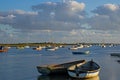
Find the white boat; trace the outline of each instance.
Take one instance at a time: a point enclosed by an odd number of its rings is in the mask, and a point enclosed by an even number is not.
[[[84,48],[84,45],[80,44],[82,45],[78,45],[77,48],[79,49],[80,48]]]
[[[30,46],[25,46],[25,48],[30,48]]]
[[[45,49],[48,51],[54,51],[58,49],[58,47],[50,46],[52,47],[46,47]]]
[[[72,50],[77,50],[79,48],[77,46],[73,46],[68,49]]]
[[[81,63],[74,65],[70,66],[67,70],[70,77],[77,78],[89,78],[93,77],[98,76],[100,70],[100,66],[92,60],[90,61],[86,61],[88,62]]]

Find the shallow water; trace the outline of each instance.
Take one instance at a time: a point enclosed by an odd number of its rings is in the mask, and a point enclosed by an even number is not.
[[[55,64],[67,62],[77,60],[86,59],[84,60],[89,60],[93,59],[96,62],[101,66],[101,68],[99,76],[95,79],[88,79],[91,80],[120,80],[120,63],[117,62],[117,60],[120,60],[120,58],[118,57],[114,57],[110,56],[110,53],[120,53],[120,46],[110,47],[102,48],[98,46],[93,46],[89,48],[79,49],[78,51],[90,50],[90,54],[86,55],[73,55],[71,50],[68,49],[68,47],[62,48],[57,49],[59,50],[53,51],[47,51],[44,49],[40,51],[36,51],[31,48],[21,49],[21,50],[14,48],[9,49],[9,51],[5,53],[0,53],[0,80],[74,80],[67,76],[47,76],[41,76],[41,74],[37,72],[36,66],[40,65],[51,64]]]

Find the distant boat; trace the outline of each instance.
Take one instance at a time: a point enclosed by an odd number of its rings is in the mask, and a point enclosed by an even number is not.
[[[46,50],[49,51],[54,51],[59,48],[57,47],[47,47]]]
[[[37,50],[38,51],[42,50],[42,47],[40,46],[33,48],[33,50]]]
[[[0,46],[0,52],[7,52],[8,50],[8,48],[3,46]]]
[[[89,51],[79,51],[75,52],[71,52],[74,54],[89,54],[91,52]]]
[[[69,77],[70,76],[74,78],[89,78],[93,77],[98,76],[100,70],[100,66],[98,64],[91,60],[92,61],[88,61],[80,64],[70,66],[67,70],[68,70]]]
[[[112,56],[119,57],[120,57],[120,53],[111,53],[110,55]]]
[[[84,48],[84,45],[80,44],[82,45],[78,45],[77,48],[79,49],[80,48]]]
[[[102,49],[103,48],[106,48],[106,45],[105,44],[101,44]]]
[[[22,46],[17,46],[16,49],[24,49],[26,47]]]
[[[30,48],[30,46],[23,46],[26,48]]]
[[[67,74],[67,68],[72,65],[75,65],[76,64],[85,62],[85,60],[77,60],[79,61],[74,61],[60,64],[56,64],[52,65],[54,64],[50,65],[38,66],[37,67],[38,72],[42,74],[42,75],[46,75],[57,74],[62,74],[60,73],[65,74],[63,73]]]
[[[77,50],[79,48],[77,46],[73,46],[68,49],[72,50]]]

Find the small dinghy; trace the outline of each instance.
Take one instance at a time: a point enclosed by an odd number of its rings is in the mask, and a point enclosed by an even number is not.
[[[77,60],[79,61],[74,61],[60,64],[53,64],[49,65],[37,66],[37,68],[38,72],[42,74],[42,75],[46,75],[57,74],[65,74],[63,73],[67,74],[67,68],[73,65],[80,63],[84,63],[86,61],[84,60]]]
[[[70,66],[67,70],[70,77],[77,78],[89,78],[93,77],[98,76],[100,70],[100,66],[95,62],[92,60],[90,61],[86,61],[88,62],[81,63],[74,65]]]

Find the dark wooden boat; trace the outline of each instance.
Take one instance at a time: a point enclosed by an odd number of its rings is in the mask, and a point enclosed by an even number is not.
[[[42,74],[42,75],[46,75],[57,74],[64,74],[62,73],[67,74],[67,68],[71,66],[71,65],[75,65],[76,64],[85,62],[85,60],[77,60],[79,61],[74,61],[60,64],[55,64],[53,65],[54,64],[50,65],[37,66],[37,68],[38,72]]]
[[[92,60],[91,61],[87,61],[83,63],[78,63],[80,64],[73,65],[68,68],[68,74],[70,77],[77,78],[89,78],[93,77],[98,76],[100,70],[100,66],[95,62]]]

